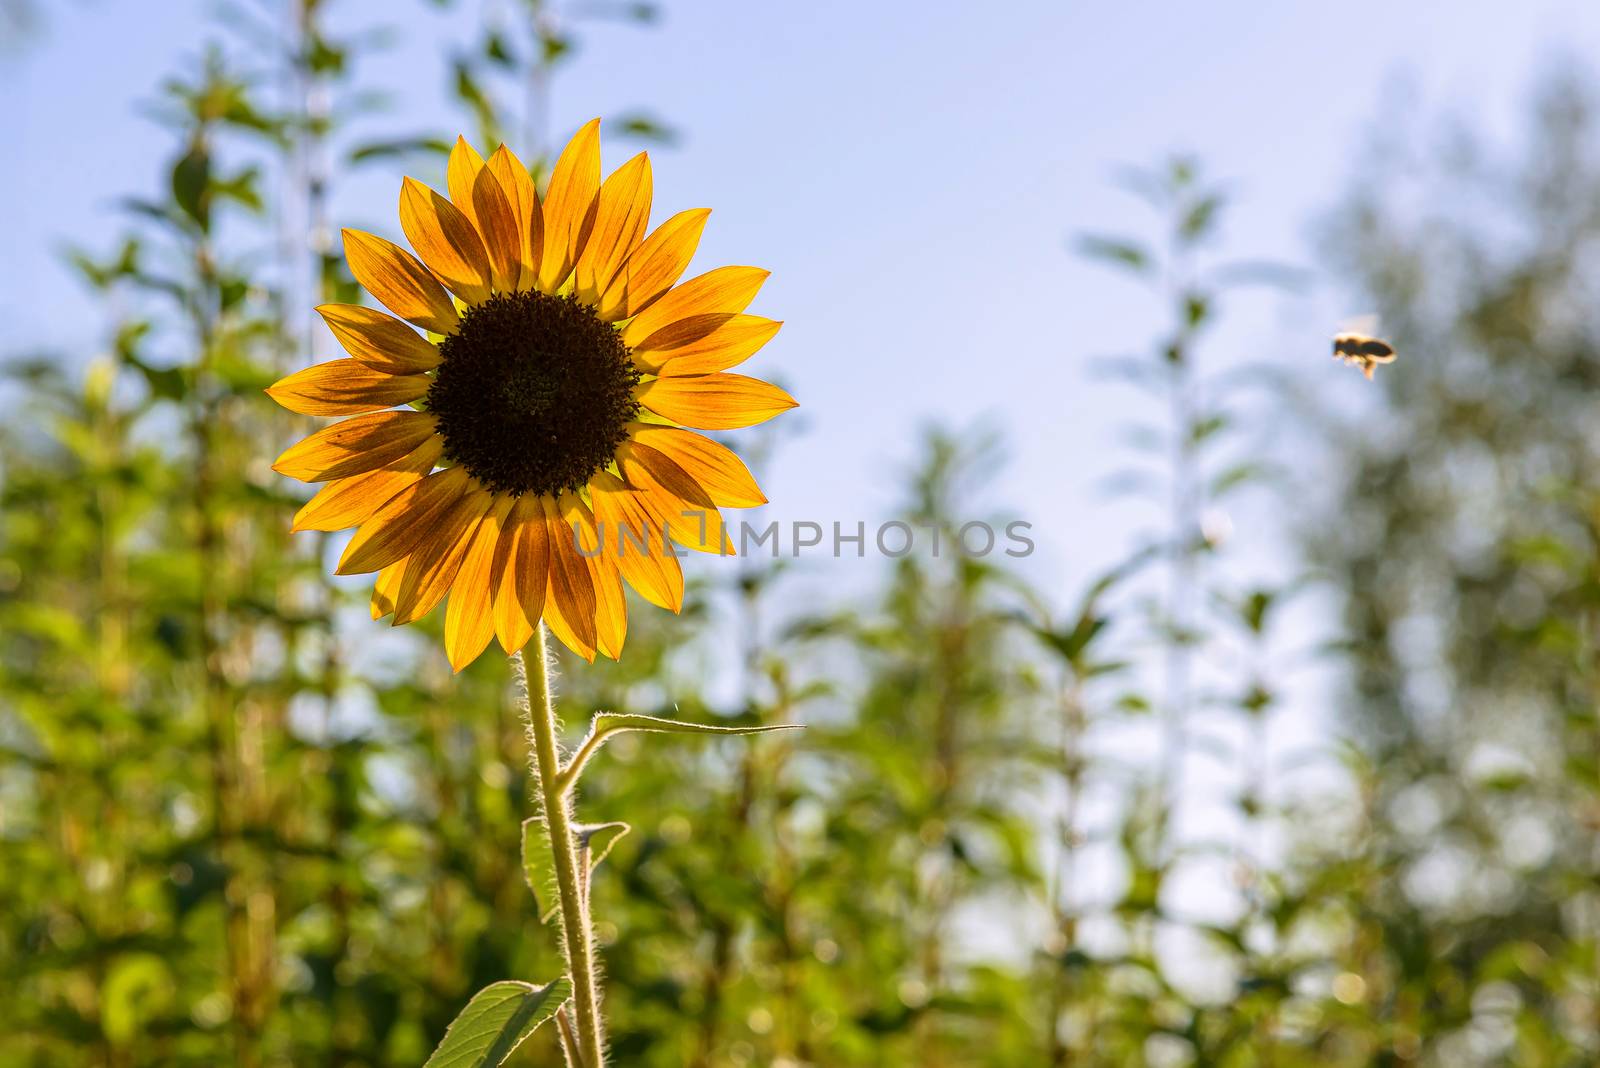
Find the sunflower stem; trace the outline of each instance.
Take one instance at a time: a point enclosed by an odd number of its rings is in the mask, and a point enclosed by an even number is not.
[[[562,1050],[568,1065],[582,1065],[583,1059],[579,1051],[578,1040],[573,1028],[569,1015],[564,1007],[558,1010],[555,1017]]]
[[[576,1027],[578,1061],[568,1068],[604,1068],[604,1055],[599,988],[588,904],[573,830],[570,792],[563,789],[545,631],[541,622],[532,640],[532,669],[530,673],[521,652],[511,654],[530,750],[530,764],[554,859],[561,925],[563,955],[573,991],[571,1007]]]

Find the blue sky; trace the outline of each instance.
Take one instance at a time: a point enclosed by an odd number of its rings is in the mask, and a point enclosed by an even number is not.
[[[1142,398],[1091,376],[1093,359],[1142,345],[1154,330],[1153,310],[1139,289],[1068,254],[1070,233],[1140,228],[1151,220],[1108,180],[1115,166],[1191,151],[1239,197],[1226,226],[1228,253],[1310,267],[1314,284],[1304,296],[1241,299],[1203,358],[1215,367],[1264,361],[1352,409],[1372,403],[1375,393],[1325,354],[1336,319],[1361,309],[1317,266],[1310,227],[1367,161],[1353,151],[1363,132],[1402,96],[1513,139],[1530,87],[1551,63],[1600,56],[1600,4],[1576,0],[1518,2],[1142,3],[751,3],[746,0],[669,0],[657,27],[592,26],[583,52],[554,85],[550,136],[561,138],[587,118],[647,107],[684,130],[679,148],[655,150],[656,218],[692,206],[715,208],[697,264],[758,263],[775,272],[753,310],[788,324],[749,368],[781,378],[802,402],[799,425],[766,475],[770,518],[871,523],[889,513],[920,426],[929,419],[1001,429],[1012,456],[986,501],[1034,524],[1038,553],[1022,565],[1065,603],[1089,575],[1123,554],[1148,514],[1106,501],[1098,486],[1118,461],[1118,427],[1147,415]],[[171,145],[135,108],[182,55],[197,55],[216,9],[208,0],[52,2],[40,37],[23,50],[0,50],[0,129],[11,165],[0,169],[8,249],[0,261],[0,314],[9,325],[5,349],[50,348],[79,358],[101,344],[99,314],[57,257],[63,240],[108,248],[120,227],[116,198],[162,189]],[[378,5],[332,0],[334,23],[368,23],[374,10],[406,28],[396,48],[362,66],[360,80],[391,92],[393,112],[366,124],[366,133],[454,132],[465,120],[451,109],[441,39],[467,40],[472,28],[421,0]],[[394,170],[379,166],[335,178],[335,221],[397,236]],[[1290,566],[1270,516],[1237,516],[1239,559],[1268,567]],[[1283,757],[1326,731],[1315,707],[1290,712],[1273,745]],[[811,581],[846,587],[878,572],[851,558],[812,564]],[[512,0],[459,1],[464,11],[507,12]],[[633,150],[611,144],[609,166]]]

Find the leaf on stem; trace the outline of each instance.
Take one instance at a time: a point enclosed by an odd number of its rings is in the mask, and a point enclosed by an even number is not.
[[[744,735],[802,728],[801,724],[786,724],[742,727],[726,727],[694,723],[636,714],[600,713],[595,716],[591,729],[596,738],[603,739],[613,734],[632,731],[713,735]]]
[[[609,854],[619,840],[631,830],[631,825],[621,820],[597,824],[580,824],[575,827],[581,849],[588,858],[587,867],[590,875]]]
[[[539,921],[546,924],[556,914],[558,900],[553,856],[547,830],[541,817],[530,817],[522,823],[522,860],[525,879],[535,899]]]
[[[561,787],[563,791],[571,789],[588,762],[610,736],[630,731],[732,736],[754,734],[802,728],[801,724],[786,724],[740,727],[729,727],[708,725],[635,714],[599,713],[593,717],[589,734],[561,774]]]
[[[499,1065],[571,996],[571,983],[564,977],[542,987],[520,981],[510,980],[494,983],[478,992],[449,1026],[443,1038],[423,1068],[480,1068]]]

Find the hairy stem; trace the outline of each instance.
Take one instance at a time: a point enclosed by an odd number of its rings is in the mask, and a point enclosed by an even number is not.
[[[560,909],[563,954],[573,991],[572,1008],[581,1063],[569,1068],[603,1068],[604,1058],[599,989],[587,897],[572,826],[570,794],[563,790],[544,627],[541,622],[532,641],[532,670],[528,669],[520,652],[512,655],[513,672],[518,681],[533,771],[543,816],[552,849]]]
[[[564,1007],[556,1011],[555,1020],[564,1056],[568,1065],[582,1065],[582,1057],[579,1051],[578,1039],[575,1033],[568,1013]]]

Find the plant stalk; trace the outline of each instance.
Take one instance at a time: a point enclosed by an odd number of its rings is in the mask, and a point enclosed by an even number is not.
[[[552,851],[560,908],[563,955],[573,991],[572,1008],[581,1063],[568,1068],[604,1068],[603,1031],[600,1014],[600,996],[587,897],[572,825],[570,793],[563,789],[544,625],[540,622],[530,643],[533,653],[531,673],[520,652],[511,655],[513,671],[519,683],[521,706],[529,742],[530,762]]]

